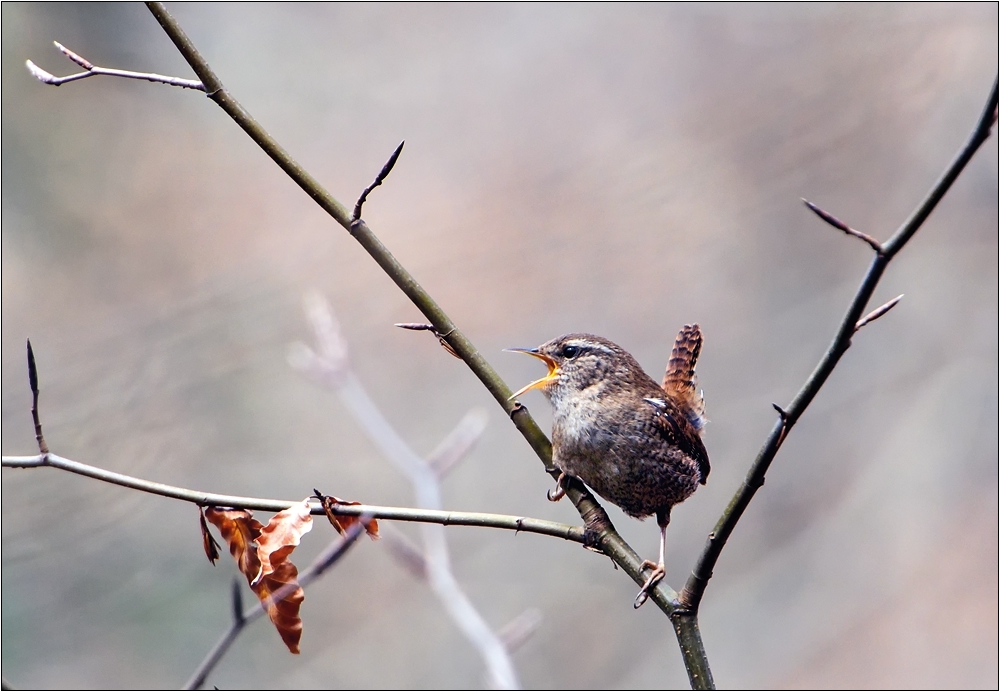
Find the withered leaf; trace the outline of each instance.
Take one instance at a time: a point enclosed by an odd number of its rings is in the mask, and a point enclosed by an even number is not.
[[[255,520],[249,511],[208,507],[205,512],[206,519],[218,527],[229,546],[232,555],[291,653],[298,654],[302,628],[299,610],[305,595],[297,580],[298,570],[288,558],[303,534],[311,528],[308,499],[273,516],[266,528]]]
[[[343,500],[334,496],[327,496],[314,489],[315,497],[320,500],[325,513],[329,521],[341,535],[345,535],[349,528],[358,522],[360,518],[356,516],[340,514],[336,512],[336,507],[340,505],[355,506],[363,504],[359,502]],[[379,538],[377,519],[372,519],[365,523],[365,531],[371,539],[375,540]]]
[[[220,556],[219,550],[220,546],[211,533],[208,527],[202,508],[198,507],[199,519],[203,542],[203,547],[208,558],[213,566]]]
[[[309,497],[302,501],[274,515],[266,526],[261,530],[257,540],[257,554],[261,564],[261,572],[258,579],[271,574],[274,570],[272,563],[272,556],[276,559],[284,560],[300,542],[301,536],[312,529],[312,518],[310,512]]]
[[[271,572],[261,578],[250,586],[258,597],[279,634],[291,653],[298,654],[303,625],[299,613],[300,606],[304,598],[304,592],[297,580],[298,570],[288,558],[295,546],[286,546],[271,553],[270,558]]]
[[[205,518],[219,529],[241,571],[251,584],[257,579],[261,571],[261,562],[257,555],[256,541],[263,527],[247,510],[225,509],[213,506],[205,509]]]

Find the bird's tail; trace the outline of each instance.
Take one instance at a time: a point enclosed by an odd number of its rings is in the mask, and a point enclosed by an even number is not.
[[[682,409],[686,416],[696,429],[701,430],[706,422],[703,393],[698,390],[695,370],[703,340],[702,333],[698,324],[684,326],[677,335],[662,383],[662,388]]]

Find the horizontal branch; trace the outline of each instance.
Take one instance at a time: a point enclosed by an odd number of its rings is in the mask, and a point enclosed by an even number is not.
[[[63,77],[57,77],[39,67],[30,60],[26,60],[26,66],[33,76],[43,83],[57,86],[95,76],[108,76],[147,81],[183,88],[205,91],[205,87],[201,81],[149,73],[138,72],[101,67],[94,65],[84,58],[57,42],[52,43],[70,60],[84,68],[84,72],[74,74]]]
[[[29,468],[48,467],[62,470],[121,486],[161,496],[190,502],[203,506],[219,506],[277,512],[288,508],[296,503],[292,501],[217,494],[169,485],[134,477],[67,459],[51,453],[46,455],[2,457],[2,468]],[[359,516],[366,514],[379,519],[458,526],[493,528],[552,536],[581,544],[585,542],[585,528],[539,519],[500,514],[405,508],[368,505],[337,505],[337,514],[348,516]],[[321,505],[311,504],[311,514],[326,515]]]

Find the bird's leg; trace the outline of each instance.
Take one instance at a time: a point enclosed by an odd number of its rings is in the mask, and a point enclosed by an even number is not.
[[[652,568],[652,571],[636,597],[633,606],[636,609],[642,606],[648,598],[650,591],[662,580],[665,575],[665,549],[668,521],[668,517],[666,522],[661,522],[660,527],[661,539],[660,543],[659,562],[655,563],[649,560],[644,560],[640,567],[640,571],[648,568]]]
[[[552,502],[557,502],[565,495],[566,491],[564,486],[564,482],[566,479],[566,473],[562,471],[557,479],[555,491],[549,490],[546,494],[548,500]]]

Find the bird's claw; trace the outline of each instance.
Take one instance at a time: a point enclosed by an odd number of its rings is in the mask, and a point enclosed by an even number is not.
[[[547,499],[552,502],[557,502],[566,494],[566,490],[563,484],[565,477],[565,472],[561,473],[556,482],[556,486],[555,490],[547,490],[546,495]]]
[[[665,577],[665,570],[664,565],[645,560],[640,567],[640,571],[644,570],[652,567],[652,571],[636,597],[633,604],[634,610],[639,608],[647,601],[651,590]]]

